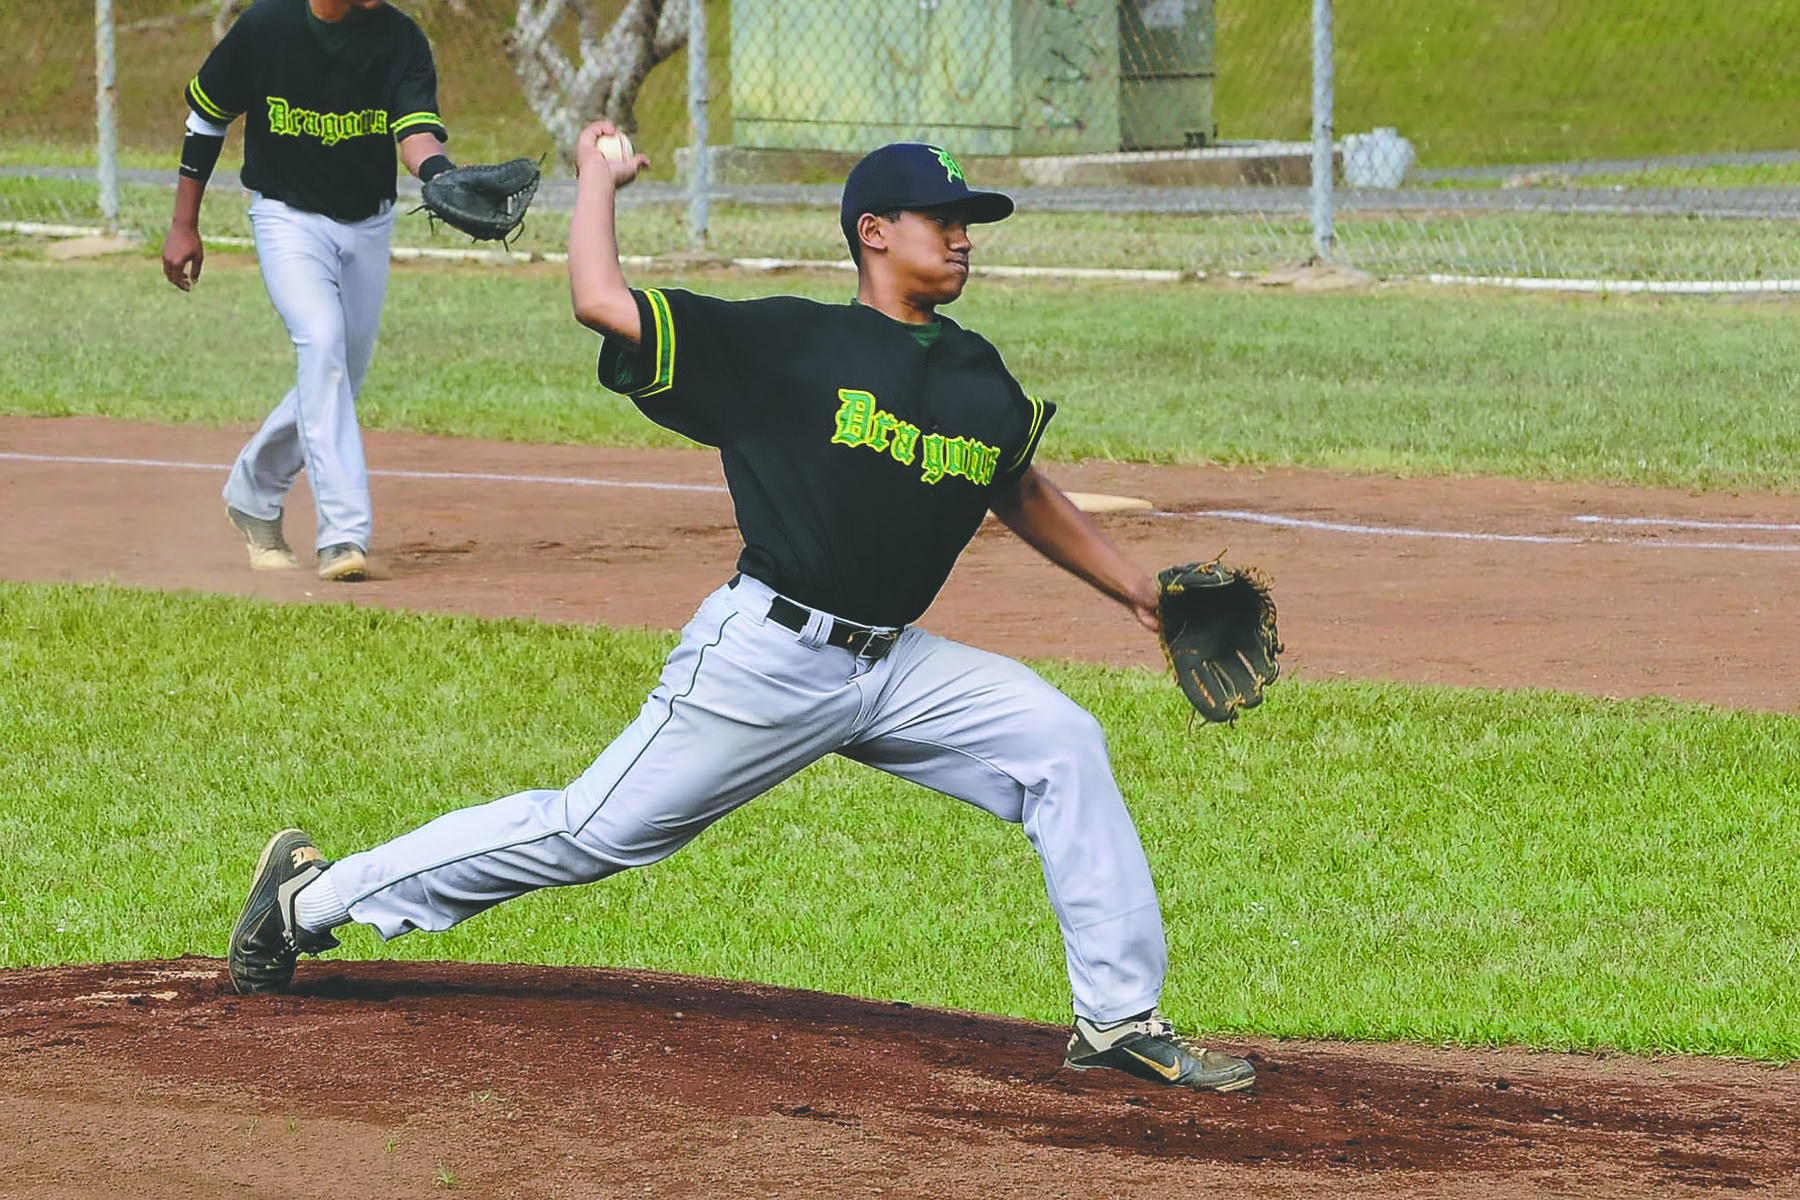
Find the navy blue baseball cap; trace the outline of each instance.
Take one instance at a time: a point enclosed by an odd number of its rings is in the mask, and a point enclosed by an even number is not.
[[[971,224],[1001,221],[1014,212],[1014,201],[1006,194],[970,189],[959,164],[944,148],[922,143],[891,143],[868,154],[853,167],[845,181],[840,208],[840,224],[853,258],[859,258],[858,220],[865,213],[880,214],[898,210],[920,210],[956,207]]]

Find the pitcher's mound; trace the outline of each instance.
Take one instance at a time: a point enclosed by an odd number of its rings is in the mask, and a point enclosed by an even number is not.
[[[1604,1195],[1615,1198],[1790,1191],[1800,1167],[1791,1116],[1800,1109],[1800,1071],[1741,1063],[1215,1038],[1212,1043],[1257,1064],[1256,1088],[1225,1096],[1158,1088],[1112,1072],[1073,1073],[1061,1068],[1066,1026],[740,982],[605,968],[304,959],[290,995],[236,996],[217,958],[0,971],[0,1179],[8,1196],[218,1199],[278,1195],[287,1200],[469,1196],[547,1200],[552,1197],[981,1198],[1257,1196],[1477,1200]]]

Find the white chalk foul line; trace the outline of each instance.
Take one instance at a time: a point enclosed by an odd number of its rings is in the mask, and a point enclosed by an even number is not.
[[[726,488],[718,485],[696,485],[651,481],[630,481],[568,476],[549,476],[490,473],[389,470],[370,470],[369,475],[391,478],[476,481],[709,493],[726,493]],[[229,465],[162,460],[116,458],[92,456],[39,455],[0,451],[0,459],[42,462],[109,465],[173,469],[200,470],[223,473],[229,471]]]
[[[546,476],[485,473],[408,471],[394,470],[373,470],[370,475],[414,479],[439,479],[538,484],[550,484],[574,486],[725,494],[728,490],[722,485],[681,484],[653,481],[629,481],[566,476]]]
[[[1800,523],[1763,523],[1743,521],[1715,521],[1675,518],[1649,517],[1617,517],[1585,514],[1572,517],[1573,521],[1580,523],[1595,523],[1628,526],[1646,526],[1703,529],[1719,529],[1753,531],[1800,532]]]
[[[1376,536],[1430,538],[1458,540],[1510,542],[1536,544],[1581,544],[1596,540],[1572,535],[1539,535],[1482,533],[1368,525],[1317,520],[1243,510],[1203,510],[1190,513],[1160,512],[1154,515],[1189,518],[1200,517],[1243,521],[1267,525]]]
[[[1189,513],[1158,511],[1151,515],[1184,518],[1208,518],[1243,521],[1273,526],[1372,536],[1422,538],[1487,542],[1558,545],[1606,544],[1671,549],[1722,550],[1753,552],[1800,552],[1800,544],[1680,541],[1660,538],[1589,537],[1570,535],[1507,534],[1381,526],[1317,520],[1242,510],[1203,510]]]
[[[1318,520],[1244,510],[1204,510],[1189,512],[1154,510],[1148,515],[1184,519],[1209,518],[1368,536],[1420,538],[1505,543],[1557,545],[1610,544],[1653,548],[1766,552],[1800,552],[1800,544],[1680,541],[1661,538],[1592,537],[1572,535],[1490,533],[1372,525]],[[499,473],[373,470],[370,475],[394,478],[491,482],[726,494],[724,486]],[[69,456],[0,452],[0,460],[123,466],[227,472],[230,467],[214,463],[90,456]],[[1579,515],[1570,519],[1581,522],[1611,522],[1616,524],[1738,529],[1749,531],[1797,531],[1800,526],[1730,522],[1664,521],[1653,518],[1613,518]]]

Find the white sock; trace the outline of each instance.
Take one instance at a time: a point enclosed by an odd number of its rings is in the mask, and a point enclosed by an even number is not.
[[[351,917],[347,907],[340,898],[328,869],[298,892],[295,897],[295,916],[300,927],[312,932],[326,932],[335,927],[350,923]]]
[[[1158,1011],[1154,1008],[1144,1013],[1102,1024],[1079,1018],[1084,1034],[1091,1045],[1098,1049],[1107,1049],[1133,1031],[1140,1024],[1155,1017]]]

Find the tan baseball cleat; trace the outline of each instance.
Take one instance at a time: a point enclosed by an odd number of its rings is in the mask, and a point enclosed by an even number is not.
[[[228,505],[227,510],[228,521],[245,537],[251,567],[255,570],[285,570],[298,568],[298,559],[283,537],[281,513],[273,519],[257,518]]]
[[[318,552],[318,577],[323,580],[338,582],[354,582],[364,580],[367,575],[366,555],[361,548],[351,543],[341,543],[326,547]]]

